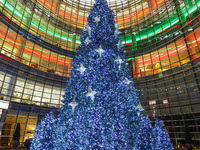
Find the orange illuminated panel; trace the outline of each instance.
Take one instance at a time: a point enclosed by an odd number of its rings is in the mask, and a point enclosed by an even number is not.
[[[149,8],[147,8],[145,9],[140,11],[136,13],[133,13],[133,19],[136,19],[138,17],[142,17],[143,15],[144,13],[144,15],[149,13],[150,9],[149,11]]]
[[[165,1],[163,0],[152,0],[153,8],[154,9],[155,9],[159,6]]]
[[[68,19],[74,20],[74,15],[72,15],[69,13],[62,11],[64,10],[59,10],[59,14],[63,16]]]
[[[162,4],[164,1],[165,0],[157,0],[157,2],[158,6]]]
[[[30,48],[28,48],[24,46],[24,52],[28,53],[37,57],[42,57],[40,58],[47,60],[48,62],[49,58],[49,53],[47,53],[43,52],[41,56],[41,51],[36,50],[32,51],[34,50]],[[64,58],[58,57],[57,59],[57,56],[52,56],[51,54],[51,62],[60,63],[58,64],[63,64],[63,62],[68,63],[70,63],[68,58],[66,61]],[[7,42],[11,44],[12,45],[14,45],[14,42],[15,44],[16,49],[17,48],[19,44],[19,43],[15,43],[14,41],[15,40],[13,40],[8,37],[6,37]],[[5,35],[1,33],[0,32],[0,37],[3,38],[5,37]],[[57,60],[58,58],[58,62]]]
[[[9,44],[14,45],[15,41],[14,43],[14,40],[13,40],[7,36],[6,39],[6,40]],[[5,37],[6,36],[2,33],[0,33],[0,38],[4,39]],[[16,45],[18,45],[17,43]]]
[[[40,0],[40,2],[44,4],[46,6],[53,11],[55,11],[55,7],[51,6],[53,5],[49,3],[45,0]]]
[[[40,58],[41,56],[41,51],[34,50],[33,53],[33,55]]]
[[[79,15],[78,20],[78,21],[87,23],[87,21],[88,23],[87,18],[81,17]]]
[[[150,9],[149,11],[149,8],[147,8],[143,10],[144,14],[144,15],[148,13],[149,13]]]
[[[115,21],[119,22],[117,23],[129,22],[130,21],[130,17],[129,16],[125,16],[124,17],[116,18]]]

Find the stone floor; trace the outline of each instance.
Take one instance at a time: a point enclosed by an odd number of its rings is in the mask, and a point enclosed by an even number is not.
[[[0,150],[30,150],[24,146],[21,145],[19,146],[16,148],[15,148],[11,146],[0,146]]]
[[[175,147],[175,150],[186,150],[188,149],[183,146],[180,147]],[[193,150],[200,150],[200,147],[195,147],[194,145]]]
[[[16,148],[15,148],[11,146],[0,146],[0,150],[30,150],[24,146],[21,145],[19,146]],[[180,147],[175,146],[175,150],[186,150],[188,149],[182,146],[178,146]],[[200,147],[193,147],[193,150],[200,150]]]

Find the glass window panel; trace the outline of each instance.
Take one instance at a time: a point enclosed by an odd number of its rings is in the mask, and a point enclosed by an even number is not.
[[[36,83],[35,88],[35,90],[39,91],[43,91],[43,88],[44,84]]]
[[[49,103],[50,101],[50,99],[48,98],[42,98],[42,102]]]
[[[43,93],[43,97],[48,98],[50,99],[51,95],[50,93]]]
[[[3,49],[1,52],[2,53],[7,56],[10,57],[13,49],[13,44],[9,42],[9,43],[6,41],[4,42],[3,47],[2,49]],[[3,50],[5,50],[3,51]]]
[[[172,43],[167,46],[168,50],[168,54],[170,58],[171,66],[172,68],[176,67],[180,65],[179,60],[177,53],[177,49],[175,43]]]
[[[23,98],[22,96],[23,100],[31,100],[32,99],[32,95],[31,97],[32,93],[32,91],[28,91],[28,93],[26,90],[26,94],[24,91],[23,96]],[[31,94],[30,94],[30,93],[31,93]]]
[[[54,94],[52,94],[52,99],[60,99],[60,95]]]
[[[53,89],[53,92],[52,93],[56,94],[60,94],[60,89]]]
[[[33,96],[33,101],[41,101],[41,97]]]
[[[59,100],[51,100],[51,103],[55,104],[59,104]]]
[[[46,49],[43,49],[42,57],[42,61],[41,62],[42,66],[48,67],[48,64],[50,55],[50,51]]]
[[[17,122],[20,122],[20,127],[21,129],[26,129],[25,128],[25,126],[22,126],[22,128],[21,127],[21,124],[26,124],[27,120],[27,116],[22,115],[24,116],[20,115],[18,115]]]
[[[143,64],[143,60],[141,56],[140,57],[136,57],[135,60],[135,70],[137,77],[138,78],[142,76],[143,75],[144,77],[144,69],[145,71]]]
[[[197,45],[194,46],[197,54],[197,57],[200,57],[200,52],[199,54],[200,49],[199,51],[200,47],[200,27],[199,27],[195,29],[194,32],[196,39]]]
[[[63,89],[61,92],[62,97],[65,93],[65,91]]]
[[[20,78],[17,78],[16,85],[23,87],[24,87],[25,83],[25,82],[20,80]]]
[[[36,91],[34,91],[34,96],[38,96],[41,97],[42,96],[42,92]]]
[[[161,65],[160,64],[159,55],[158,51],[155,51],[151,53],[152,62],[154,71],[154,74],[161,72]]]
[[[145,55],[144,54],[143,58],[145,69],[145,74],[148,75],[152,75],[153,73],[153,65],[151,61],[152,61],[149,53]]]
[[[25,86],[25,90],[32,90],[34,87],[34,82],[28,81],[27,81]]]
[[[45,85],[44,90],[45,93],[51,93],[52,91],[52,87],[47,85]]]
[[[3,85],[3,90],[4,90],[8,89],[9,85],[9,83],[4,82]]]
[[[168,53],[166,50],[166,49],[163,51],[159,52],[161,62],[162,68],[163,71],[167,71],[166,70],[170,69],[170,64],[169,60]]]
[[[189,56],[187,50],[187,48],[185,44],[184,38],[180,38],[180,39],[176,41],[177,49],[179,55],[180,61],[181,59],[181,64],[184,64],[190,61]]]
[[[0,26],[1,26],[0,30],[0,34],[1,32],[2,34],[4,37],[4,39],[8,28],[6,25],[1,22],[0,21]]]
[[[192,59],[196,59],[198,57],[197,53],[199,52],[199,45],[198,47],[197,42],[194,34],[193,33],[193,32],[190,33],[186,35],[186,40],[189,48],[190,54]]]
[[[55,53],[51,53],[50,57],[49,68],[50,69],[52,70],[52,73],[55,73],[55,71],[57,60],[57,54]]]
[[[27,124],[26,131],[27,132],[32,132],[29,134],[33,133],[34,133],[34,132],[36,128],[36,124],[34,125]],[[35,120],[30,119],[29,118],[28,123],[35,123],[33,121]],[[37,119],[35,122],[37,123]],[[30,136],[31,135],[29,135],[29,136]]]

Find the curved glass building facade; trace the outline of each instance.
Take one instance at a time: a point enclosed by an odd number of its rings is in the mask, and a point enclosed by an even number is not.
[[[17,123],[21,122],[21,137],[20,142],[22,143],[28,138],[33,137],[37,123],[48,111],[53,111],[55,115],[58,114],[57,109],[62,106],[62,97],[68,78],[71,74],[70,69],[77,50],[81,43],[80,38],[81,34],[87,23],[87,18],[91,10],[95,0],[4,0],[0,0],[0,119],[0,145],[11,144],[14,130]],[[171,138],[172,142],[175,144],[183,143],[185,136],[184,130],[185,124],[189,125],[193,141],[199,144],[200,136],[200,32],[200,0],[108,0],[109,7],[116,16],[115,21],[120,25],[121,37],[121,41],[125,45],[124,50],[126,53],[133,79],[143,107],[145,110],[143,113],[150,116],[153,123],[155,117],[163,119]]]

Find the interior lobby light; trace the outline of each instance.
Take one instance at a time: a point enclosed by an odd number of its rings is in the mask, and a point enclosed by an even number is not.
[[[0,100],[0,109],[8,109],[9,105],[9,101]]]
[[[163,104],[168,104],[168,100],[163,100]]]

